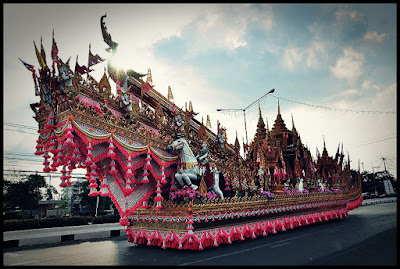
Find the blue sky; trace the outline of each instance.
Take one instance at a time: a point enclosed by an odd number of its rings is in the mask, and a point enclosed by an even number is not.
[[[277,97],[280,97],[281,114],[288,128],[292,129],[291,114],[304,143],[315,153],[317,147],[322,152],[324,135],[329,155],[334,155],[339,143],[343,142],[345,154],[349,153],[353,169],[358,169],[358,160],[364,164],[365,170],[372,171],[372,165],[383,168],[381,157],[396,163],[397,72],[397,30],[396,26],[397,8],[394,4],[163,4],[84,4],[4,4],[4,17],[4,122],[36,126],[29,104],[38,101],[34,95],[33,84],[30,74],[19,61],[18,57],[38,67],[32,42],[40,43],[40,35],[49,56],[51,48],[51,34],[53,28],[61,57],[64,61],[71,57],[72,67],[78,54],[80,64],[86,64],[89,42],[93,52],[108,60],[111,55],[104,51],[106,45],[102,40],[99,18],[107,12],[106,25],[114,40],[119,43],[118,54],[114,60],[122,67],[144,73],[151,67],[155,89],[166,96],[170,84],[177,105],[183,107],[191,100],[199,121],[209,115],[215,132],[217,119],[227,128],[228,142],[233,143],[237,132],[241,143],[245,136],[242,114],[216,112],[216,108],[244,108],[274,87],[275,93],[259,102],[264,120],[272,128],[277,112]],[[36,136],[4,130],[4,152],[34,152]],[[248,134],[250,140],[254,137],[258,116],[258,103],[246,110]],[[298,104],[291,101],[339,109],[390,111],[396,114],[362,113],[329,110]],[[106,63],[97,65],[93,76],[100,80]],[[396,166],[392,165],[389,170],[397,176]],[[34,163],[25,164],[33,169],[40,166]]]

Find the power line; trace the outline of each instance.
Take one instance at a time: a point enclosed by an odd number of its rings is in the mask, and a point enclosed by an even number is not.
[[[8,175],[15,173],[32,173],[49,174],[58,176],[56,175],[58,174],[62,174],[62,172],[58,171],[53,171],[50,173],[45,172],[41,171],[37,171],[21,170],[6,169],[2,171],[7,173],[4,173]],[[80,177],[84,177],[87,175],[83,174],[71,174],[71,176]]]
[[[349,148],[356,147],[362,144],[368,143],[370,142],[374,142],[378,139],[381,139],[388,138],[388,136],[391,136],[396,135],[397,137],[397,133],[393,133],[385,135],[384,135],[380,137],[377,137],[365,140],[365,141],[360,142],[360,144],[353,145],[349,145]]]
[[[37,127],[24,125],[15,123],[4,122],[3,124],[7,126],[19,128],[23,128],[28,129],[35,130],[39,129]]]
[[[3,152],[3,154],[7,155],[11,155],[26,156],[38,156],[33,154],[34,153],[20,152]]]
[[[3,157],[4,160],[9,161],[13,160],[20,161],[35,162],[42,163],[43,161],[44,160],[39,160],[27,159],[12,157]]]
[[[280,100],[284,100],[290,102],[303,105],[310,107],[321,109],[338,111],[345,112],[365,113],[382,114],[392,114],[394,115],[398,113],[396,112],[389,112],[379,111],[361,110],[347,109],[337,108],[325,107],[327,106],[314,105],[288,99],[276,96],[271,94],[271,96],[276,98]]]
[[[10,159],[27,160],[36,160],[43,161],[43,157],[37,156],[36,155],[30,156],[17,156],[19,155],[15,156],[11,155],[12,156],[3,156],[3,159]]]
[[[385,139],[380,140],[367,143],[351,147],[348,148],[350,149],[358,147],[363,146],[364,146],[380,142],[395,138],[397,137],[395,135],[394,137],[390,137]]]
[[[6,128],[3,128],[4,130],[17,132],[21,133],[25,133],[35,135],[39,135],[36,133],[27,132],[20,130],[14,130]]]

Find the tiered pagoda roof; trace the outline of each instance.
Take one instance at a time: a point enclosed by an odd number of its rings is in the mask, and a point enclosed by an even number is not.
[[[271,136],[274,136],[278,134],[282,134],[284,132],[290,132],[287,128],[284,121],[281,116],[280,111],[279,98],[278,101],[278,112],[277,117],[271,130]]]

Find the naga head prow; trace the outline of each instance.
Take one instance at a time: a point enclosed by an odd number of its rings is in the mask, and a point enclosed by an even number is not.
[[[121,68],[115,67],[112,63],[112,56],[109,60],[107,65],[108,69],[108,73],[114,82],[120,81],[121,85],[125,85],[124,90],[126,91],[129,86],[127,83],[130,77],[131,78],[137,79],[145,76],[148,74],[144,74],[138,73],[131,69],[125,70]],[[105,15],[101,16],[100,23],[104,42],[109,46],[106,50],[108,52],[112,51],[111,52],[113,57],[115,55],[117,51],[118,43],[113,41],[111,35],[107,30],[107,28],[105,24],[104,19],[106,17],[107,13]]]

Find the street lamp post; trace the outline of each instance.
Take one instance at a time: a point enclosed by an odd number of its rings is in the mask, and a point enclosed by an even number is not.
[[[220,111],[243,111],[244,119],[244,123],[246,138],[246,143],[248,144],[247,128],[246,123],[246,110],[256,103],[257,102],[268,95],[269,94],[274,92],[275,90],[274,88],[256,100],[245,108],[243,109],[217,109],[218,113]]]

